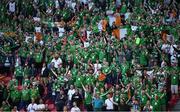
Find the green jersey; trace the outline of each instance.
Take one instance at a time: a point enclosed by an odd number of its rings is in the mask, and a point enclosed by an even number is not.
[[[88,52],[84,52],[83,54],[84,60],[86,63],[88,61],[89,57],[89,53]]]
[[[71,73],[72,73],[72,77],[75,79],[77,75],[78,71],[76,68],[72,68]]]
[[[13,102],[16,101],[20,101],[21,97],[21,92],[15,89],[10,92],[10,96]]]
[[[25,101],[29,101],[30,99],[30,90],[29,89],[26,89],[22,90],[22,92],[21,99]]]
[[[106,99],[106,95],[110,92],[108,91],[107,91],[103,93],[100,93],[100,97],[104,102]]]
[[[63,19],[66,20],[69,18],[71,13],[70,12],[68,9],[64,9],[66,10],[63,10]]]
[[[154,100],[152,103],[153,109],[151,110],[156,111],[160,111],[160,104],[159,100]]]
[[[147,102],[148,98],[146,95],[141,95],[141,106],[145,106]]]
[[[125,74],[129,68],[129,66],[127,62],[126,64],[122,64],[121,67],[122,75],[126,75]]]
[[[114,100],[113,101],[117,103],[121,102],[120,101],[120,96],[119,95],[115,95],[114,98]]]
[[[28,79],[24,79],[22,83],[23,85],[30,86],[30,80]]]
[[[88,92],[85,92],[85,104],[91,104],[92,102],[92,94]]]
[[[32,88],[30,91],[31,100],[32,98],[37,99],[39,96],[39,92],[38,88]]]
[[[147,65],[147,56],[145,52],[142,52],[140,56],[140,64],[143,65]]]
[[[171,75],[171,85],[178,85],[178,83],[179,79],[177,74],[175,75]]]
[[[93,85],[95,81],[94,77],[91,75],[90,76],[86,76],[85,83],[87,85]]]
[[[9,81],[9,86],[11,87],[18,86],[18,80],[14,79],[13,79]]]
[[[16,78],[18,76],[23,76],[23,68],[21,66],[17,66],[16,68],[15,66],[15,74]]]
[[[120,94],[120,98],[124,98],[126,102],[128,100],[128,96],[127,92],[121,92]]]
[[[103,73],[108,74],[110,71],[111,70],[110,67],[106,66],[108,67],[103,67]]]
[[[58,84],[63,85],[64,85],[64,78],[61,74],[59,77],[58,75]]]
[[[41,62],[43,57],[41,53],[36,53],[34,56],[35,62],[40,63]]]
[[[102,62],[105,57],[105,53],[104,55],[103,51],[99,51],[99,60]]]
[[[10,105],[9,107],[6,103],[6,105],[2,105],[2,107],[1,105],[2,111],[6,112],[7,111],[11,111]]]
[[[127,8],[126,5],[123,5],[121,8],[120,12],[124,14],[127,12]]]
[[[161,105],[166,105],[167,100],[167,96],[166,93],[160,93],[160,99],[161,97],[160,102]]]
[[[78,56],[74,55],[73,56],[73,60],[74,64],[78,64]]]
[[[84,79],[85,78],[81,75],[77,75],[76,78],[75,85],[79,88],[83,87],[82,86],[81,83],[83,83]]]
[[[30,68],[26,67],[24,69],[24,76],[29,76],[30,74]]]

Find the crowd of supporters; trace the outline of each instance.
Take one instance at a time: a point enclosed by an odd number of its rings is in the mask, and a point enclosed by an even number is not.
[[[180,4],[179,0],[1,0],[0,5],[0,68],[1,76],[12,77],[8,82],[0,81],[0,110],[5,111],[17,111],[23,110],[32,112],[50,110],[46,101],[49,100],[55,105],[55,110],[60,111],[70,111],[74,112],[85,111],[159,111],[165,111],[169,109],[168,102],[172,98],[179,98],[180,64]]]

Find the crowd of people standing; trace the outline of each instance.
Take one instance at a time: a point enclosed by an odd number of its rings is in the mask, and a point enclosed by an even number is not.
[[[8,84],[0,81],[0,110],[4,111],[23,110],[32,112],[49,110],[48,105],[44,101],[51,100],[55,105],[57,111],[106,111],[166,111],[168,108],[168,102],[172,97],[179,98],[180,62],[180,4],[178,0],[1,0],[0,7],[0,53],[1,72],[7,76],[12,77]]]

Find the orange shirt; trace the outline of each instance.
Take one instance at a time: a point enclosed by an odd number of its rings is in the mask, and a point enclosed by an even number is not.
[[[103,21],[102,19],[102,25],[103,31],[106,31],[107,22],[108,21],[104,19]]]
[[[37,41],[41,41],[42,39],[42,34],[40,32],[36,32],[35,34],[36,38]]]
[[[116,14],[115,21],[116,26],[120,26],[121,24],[121,18],[118,14],[117,16]]]
[[[114,29],[112,33],[112,35],[116,37],[118,39],[120,39],[120,31],[117,27],[117,29]]]
[[[98,78],[99,81],[102,81],[106,79],[106,75],[104,73],[100,73],[99,77]]]

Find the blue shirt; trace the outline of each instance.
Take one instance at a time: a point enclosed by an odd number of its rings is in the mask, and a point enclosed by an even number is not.
[[[93,107],[96,108],[102,108],[103,104],[103,100],[101,99],[94,99],[92,103],[93,103]]]

